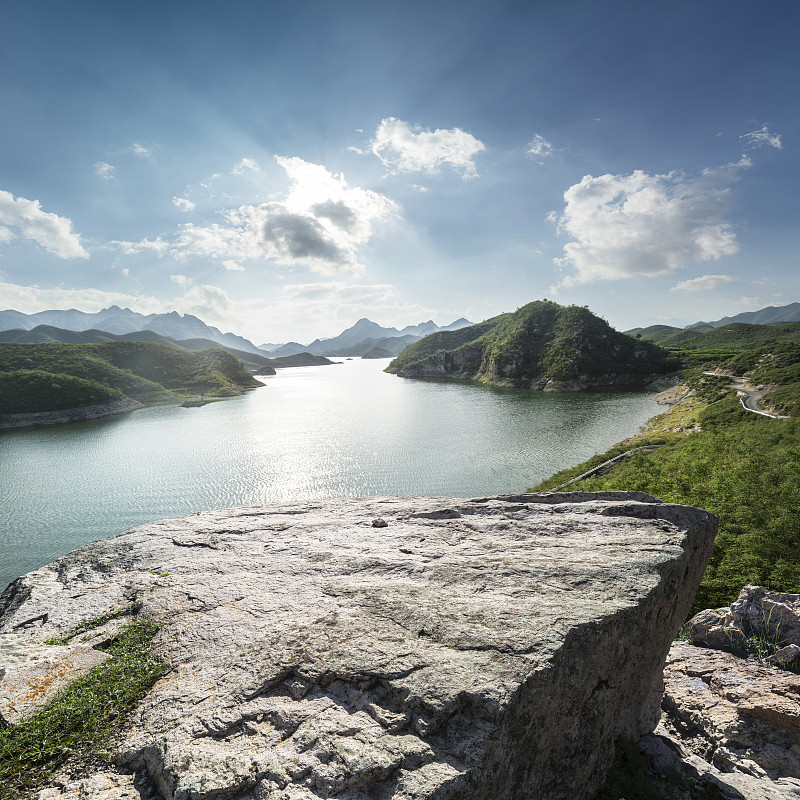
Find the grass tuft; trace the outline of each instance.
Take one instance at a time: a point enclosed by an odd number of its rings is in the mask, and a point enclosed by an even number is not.
[[[150,622],[137,620],[124,627],[115,639],[101,648],[112,656],[58,696],[49,707],[20,724],[0,729],[0,800],[21,800],[43,785],[59,767],[74,759],[104,756],[103,749],[122,728],[126,719],[144,695],[166,671],[166,665],[150,653],[150,643],[160,627]],[[103,623],[93,619],[94,628]]]

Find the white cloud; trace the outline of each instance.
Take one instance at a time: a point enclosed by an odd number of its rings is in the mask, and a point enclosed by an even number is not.
[[[151,146],[149,147],[137,142],[135,142],[130,146],[129,150],[136,155],[147,157],[153,152],[154,148]]]
[[[114,165],[101,161],[94,164],[95,173],[99,176],[107,180],[113,178]]]
[[[730,224],[725,218],[730,200],[731,187],[742,169],[749,167],[751,162],[744,157],[740,162],[717,169],[707,169],[691,179],[678,172],[652,175],[640,170],[628,175],[587,176],[564,192],[565,208],[559,220],[559,233],[566,233],[575,240],[564,245],[564,255],[554,261],[558,266],[575,269],[576,273],[563,280],[561,286],[571,286],[601,279],[620,279],[638,276],[653,276],[671,272],[688,263],[715,260],[738,251],[739,247]]]
[[[358,248],[371,240],[373,223],[397,213],[397,206],[385,196],[370,190],[349,186],[342,175],[329,173],[324,167],[295,158],[275,157],[291,180],[291,186],[284,200],[230,209],[220,212],[223,222],[205,226],[183,224],[171,240],[163,237],[139,242],[114,242],[129,254],[148,250],[182,260],[194,256],[217,259],[222,261],[259,260],[306,266],[319,273],[331,275],[360,271],[357,256]]]
[[[529,143],[527,153],[533,157],[539,164],[543,163],[545,159],[553,155],[555,149],[552,143],[539,134],[535,134],[533,138]]]
[[[723,274],[716,274],[712,275],[706,275],[680,282],[674,286],[670,288],[670,291],[702,291],[714,289],[721,285],[734,281],[731,276]]]
[[[6,227],[0,226],[0,243],[6,243],[10,241],[15,238],[15,234],[10,228]]]
[[[67,218],[43,211],[38,200],[30,200],[20,197],[16,198],[9,192],[0,190],[0,224],[16,229],[22,237],[34,241],[61,258],[88,258],[89,255],[81,245],[80,236],[72,231],[72,222]]]
[[[769,146],[778,149],[783,149],[781,134],[773,134],[768,130],[768,126],[764,125],[761,129],[743,135],[739,138],[748,148],[753,149],[765,146]]]
[[[255,160],[245,157],[244,157],[231,169],[231,174],[236,175],[242,175],[248,170],[257,172],[261,169]]]
[[[205,322],[221,326],[229,330],[241,322],[235,304],[223,289],[210,285],[200,285],[190,289],[182,296],[171,302],[174,308],[182,313],[189,313],[199,317]]]
[[[192,279],[185,275],[179,274],[174,274],[169,276],[170,280],[182,287],[187,287],[192,284]]]
[[[121,275],[128,277],[130,273],[130,268],[121,268],[120,271]]]
[[[476,177],[477,173],[473,157],[486,149],[481,141],[459,128],[449,129],[426,130],[389,116],[382,120],[377,129],[372,145],[372,151],[391,172],[412,171],[435,173],[445,163],[461,171],[464,178]]]
[[[230,271],[245,271],[245,268],[240,265],[234,260],[225,260],[222,264],[225,270]]]
[[[762,302],[758,296],[741,296],[737,304],[738,305],[749,310],[759,310],[763,305],[763,300]]]
[[[162,256],[169,254],[171,247],[170,243],[163,239],[160,235],[154,240],[144,239],[137,243],[124,241],[113,240],[108,244],[118,247],[127,255],[133,255],[148,250],[155,252],[157,255]]]
[[[196,206],[194,202],[184,197],[174,196],[172,200],[173,205],[182,211],[187,212],[194,210]]]

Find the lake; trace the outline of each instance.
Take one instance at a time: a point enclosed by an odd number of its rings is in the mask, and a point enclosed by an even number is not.
[[[347,496],[355,497],[391,494],[468,497],[521,492],[560,469],[580,462],[635,432],[660,409],[646,394],[549,394],[460,383],[404,379],[381,372],[389,360],[354,360],[337,365],[279,370],[277,375],[263,379],[266,385],[243,396],[188,409],[172,406],[149,407],[129,414],[74,424],[0,432],[0,589],[17,576],[46,563],[77,546],[117,533],[137,524],[220,507]]]

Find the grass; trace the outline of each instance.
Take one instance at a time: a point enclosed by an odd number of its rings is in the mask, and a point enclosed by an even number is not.
[[[745,584],[757,584],[779,592],[800,592],[800,518],[795,511],[800,505],[800,482],[796,479],[800,468],[800,419],[770,419],[743,411],[735,397],[718,383],[702,384],[689,413],[670,429],[669,414],[687,414],[680,406],[664,415],[659,428],[567,470],[563,470],[532,489],[546,492],[629,448],[655,442],[665,445],[650,454],[636,453],[605,474],[591,476],[566,487],[571,491],[640,490],[669,502],[705,508],[721,518],[713,555],[694,601],[692,613],[731,604]]]
[[[19,724],[0,729],[0,800],[22,800],[44,784],[61,767],[69,762],[107,757],[103,750],[121,730],[131,712],[146,693],[166,671],[166,665],[151,653],[150,644],[159,626],[144,620],[135,620],[122,629],[113,641],[102,647],[112,657],[57,696],[49,707]],[[99,626],[120,613],[103,616],[83,626],[73,636]]]
[[[136,605],[133,603],[117,611],[107,613],[81,624],[71,632],[69,636],[65,638],[53,638],[44,640],[44,643],[50,645],[66,645],[73,639],[82,634],[100,627],[108,621],[136,613]]]

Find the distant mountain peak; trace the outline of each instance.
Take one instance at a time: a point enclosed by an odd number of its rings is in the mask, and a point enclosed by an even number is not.
[[[75,309],[63,310],[48,310],[29,315],[10,310],[0,312],[0,331],[21,328],[29,331],[39,325],[53,325],[65,330],[80,331],[95,329],[119,335],[145,330],[179,340],[198,339],[207,339],[234,349],[260,354],[260,350],[249,340],[231,333],[223,333],[189,313],[183,316],[176,311],[160,314],[143,315],[128,309],[113,305],[96,313],[84,312]]]

